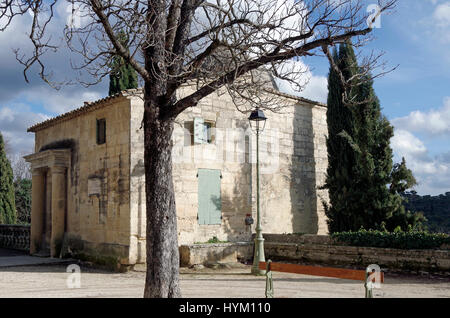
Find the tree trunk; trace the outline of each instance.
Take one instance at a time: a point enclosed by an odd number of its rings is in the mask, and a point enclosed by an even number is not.
[[[179,285],[179,257],[176,210],[172,173],[172,134],[174,126],[173,118],[161,120],[158,115],[159,109],[154,98],[150,96],[145,96],[144,130],[146,203],[146,226],[147,272],[144,297],[149,298],[170,298],[181,297]]]

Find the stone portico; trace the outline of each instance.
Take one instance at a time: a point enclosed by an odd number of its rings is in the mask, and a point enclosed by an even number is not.
[[[32,167],[32,200],[31,253],[55,256],[67,255],[127,266],[146,262],[145,244],[146,226],[143,132],[141,125],[143,110],[142,93],[138,90],[131,90],[93,102],[86,103],[82,107],[30,127],[28,131],[35,133],[35,153],[25,157]],[[203,243],[216,236],[220,241],[239,242],[250,242],[255,225],[246,223],[249,216],[256,220],[256,190],[255,137],[249,128],[247,116],[236,109],[232,99],[226,92],[217,92],[201,100],[198,106],[187,110],[177,117],[173,137],[173,176],[177,211],[179,244]],[[327,192],[318,188],[324,183],[327,164],[326,137],[327,133],[326,105],[308,100],[279,93],[276,97],[288,105],[281,113],[267,113],[269,118],[260,144],[262,153],[261,178],[261,204],[262,226],[265,233],[296,233],[327,234],[326,220],[321,201],[328,199]],[[184,87],[185,92],[192,88]]]
[[[67,186],[67,171],[70,166],[70,149],[56,149],[54,150],[47,150],[24,157],[31,164],[32,174],[32,219],[30,241],[30,253],[34,254],[39,252],[50,255],[52,257],[59,257],[64,236],[66,230],[67,196],[66,190]]]

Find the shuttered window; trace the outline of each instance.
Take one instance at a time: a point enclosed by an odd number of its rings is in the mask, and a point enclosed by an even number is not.
[[[203,169],[198,169],[198,221],[200,225],[206,225],[221,224],[222,215],[221,210],[221,170]]]
[[[213,143],[214,139],[213,133],[214,123],[212,122],[206,121],[205,122],[203,118],[194,118],[194,127],[193,125],[194,133],[194,143],[197,144],[209,144]]]
[[[106,120],[104,119],[99,119],[98,118],[96,127],[97,133],[96,132],[97,139],[97,144],[104,144],[106,141]]]

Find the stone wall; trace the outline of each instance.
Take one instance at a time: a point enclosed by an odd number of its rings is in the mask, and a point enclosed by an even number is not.
[[[51,145],[64,145],[70,140],[70,168],[67,172],[67,215],[65,232],[72,242],[82,242],[93,245],[109,244],[124,264],[145,263],[146,210],[145,206],[144,157],[143,132],[142,126],[143,102],[139,95],[124,94],[91,103],[48,125],[41,126],[35,132],[35,150],[37,154],[44,149],[53,149]],[[198,106],[188,109],[176,118],[173,140],[175,145],[173,152],[173,177],[177,210],[179,244],[204,243],[215,236],[221,241],[249,241],[256,224],[248,225],[244,222],[248,213],[256,220],[256,138],[249,126],[248,115],[238,110],[231,97],[224,90],[212,94],[200,101]],[[325,137],[327,133],[325,106],[282,95],[274,97],[287,106],[275,113],[267,111],[268,121],[260,139],[261,195],[261,216],[263,228],[275,233],[326,233],[325,218],[320,200],[327,199],[326,191],[316,190],[322,185],[327,164]],[[200,225],[198,219],[198,169],[213,169],[221,171],[221,222],[213,225]],[[194,119],[199,117],[213,124],[215,133],[214,142],[207,144],[192,144],[192,127]],[[96,144],[96,119],[106,119],[106,144]],[[177,92],[181,97],[192,92],[192,87],[184,87]],[[127,246],[129,255],[123,255]],[[46,206],[49,210],[51,205],[48,200]]]
[[[354,266],[363,268],[371,264],[377,264],[383,268],[399,270],[412,270],[441,271],[450,272],[450,250],[439,249],[433,250],[405,250],[385,248],[378,248],[346,246],[333,241],[329,236],[307,235],[282,235],[264,234],[266,259],[290,261],[291,262],[302,262],[318,264],[346,266]]]
[[[227,263],[231,263],[239,261],[245,261],[250,260],[253,254],[253,243],[249,242],[238,242],[234,243],[199,244],[183,245],[179,247],[180,255],[180,267],[187,267],[198,264],[203,264],[219,262]]]
[[[199,102],[198,106],[188,109],[177,117],[173,137],[174,142],[173,161],[173,178],[176,195],[179,241],[181,245],[207,241],[214,237],[229,242],[249,241],[256,225],[256,138],[249,126],[248,115],[240,112],[236,107],[231,97],[225,92],[221,91],[210,95]],[[326,191],[316,189],[323,184],[327,163],[327,159],[325,139],[327,134],[326,107],[279,95],[280,102],[289,105],[276,113],[265,111],[268,118],[265,129],[260,140],[261,166],[261,216],[263,228],[274,233],[302,233],[325,234],[327,230],[321,199],[327,200]],[[139,262],[145,261],[145,217],[143,147],[143,132],[141,125],[143,108],[141,98],[132,99],[131,124],[130,190],[130,205],[132,245],[131,249]],[[200,225],[197,218],[198,212],[198,180],[197,175],[199,169],[215,169],[221,172],[221,185],[222,223],[215,225]],[[213,144],[192,144],[192,126],[195,117],[201,117],[206,121],[214,123],[216,135]],[[255,222],[251,227],[245,224],[246,214],[251,214]],[[180,91],[181,96],[188,94],[191,88],[185,87]]]
[[[128,263],[128,255],[124,256],[123,246],[129,247],[130,241],[129,185],[130,129],[129,124],[130,110],[130,101],[127,97],[119,96],[112,98],[108,98],[93,105],[77,111],[79,115],[53,124],[37,131],[35,135],[35,152],[39,153],[45,149],[52,149],[56,145],[65,144],[70,141],[71,166],[67,173],[67,213],[65,237],[75,237],[82,241],[94,244],[110,245],[112,250],[117,250],[117,255],[123,263]],[[98,119],[106,119],[106,143],[97,145],[96,128]],[[47,203],[46,215],[50,215],[51,204]],[[51,195],[51,187],[47,187],[47,197]]]
[[[0,247],[4,248],[8,248],[21,250],[28,251],[30,247],[30,225],[0,225]]]

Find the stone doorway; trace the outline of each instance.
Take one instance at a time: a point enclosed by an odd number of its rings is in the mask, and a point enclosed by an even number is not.
[[[42,214],[43,222],[41,244],[36,247],[36,255],[43,256],[51,256],[50,247],[51,242],[52,222],[52,205],[51,207],[52,199],[52,186],[51,169],[45,169],[42,173],[44,177],[44,201],[43,199],[44,206],[42,207],[43,211],[43,216]]]
[[[25,157],[26,161],[31,164],[32,174],[32,202],[31,223],[30,246],[30,254],[44,256],[58,257],[60,256],[64,235],[66,231],[67,197],[67,183],[68,167],[70,167],[70,149],[56,149],[39,152]]]

